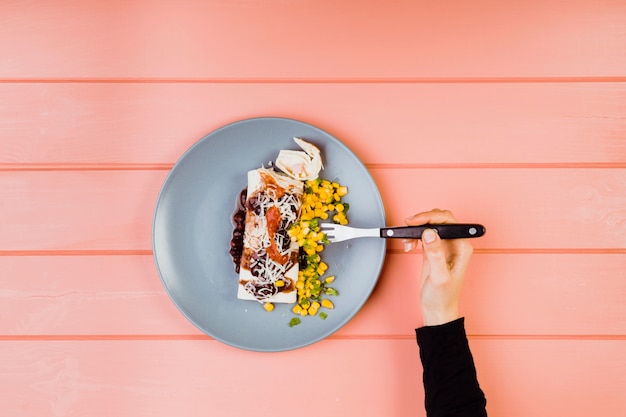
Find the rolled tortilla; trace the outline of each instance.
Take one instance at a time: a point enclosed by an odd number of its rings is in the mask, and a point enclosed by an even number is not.
[[[260,168],[248,172],[248,182],[246,204],[246,218],[243,245],[243,251],[240,268],[237,298],[244,300],[255,300],[261,302],[284,303],[295,303],[297,299],[296,283],[298,276],[298,244],[287,235],[287,229],[297,221],[302,201],[304,183],[278,173],[271,169]]]

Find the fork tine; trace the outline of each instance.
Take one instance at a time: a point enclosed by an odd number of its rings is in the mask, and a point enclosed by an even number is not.
[[[325,233],[326,237],[330,243],[333,243],[337,241],[337,238],[335,234],[336,230],[335,225],[332,223],[320,223],[320,228],[323,233]]]
[[[337,243],[356,238],[365,237],[380,237],[380,228],[372,228],[368,229],[364,228],[356,228],[348,226],[331,223],[321,223],[321,229],[327,236],[330,243]]]
[[[325,233],[332,232],[333,230],[331,224],[327,223],[320,223],[320,230]]]

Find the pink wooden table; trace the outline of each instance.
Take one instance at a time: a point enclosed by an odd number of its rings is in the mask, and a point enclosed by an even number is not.
[[[410,214],[435,207],[452,209],[459,219],[486,223],[489,233],[477,242],[463,297],[463,312],[490,416],[613,416],[626,416],[626,15],[623,0],[398,1],[272,0],[228,1],[5,1],[0,1],[0,416],[424,416],[420,365],[413,329],[421,323],[417,298],[421,254],[404,254],[398,245],[390,245],[380,282],[364,308],[344,327],[329,338],[302,349],[271,354],[238,350],[208,337],[188,322],[172,303],[158,278],[151,252],[151,219],[158,192],[173,163],[198,139],[224,124],[254,116],[290,117],[314,124],[339,138],[362,159],[380,187],[390,224],[399,224]],[[247,394],[263,386],[263,396]]]

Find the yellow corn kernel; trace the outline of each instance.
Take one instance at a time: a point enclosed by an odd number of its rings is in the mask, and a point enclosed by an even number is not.
[[[348,191],[347,187],[345,186],[340,186],[339,188],[338,186],[336,193],[341,197],[347,195]]]
[[[327,284],[331,284],[335,280],[335,276],[333,275],[331,276],[329,276],[325,278],[324,282]]]
[[[282,280],[278,280],[275,282],[275,286],[278,288],[281,288],[285,286],[285,282]]]
[[[268,302],[266,302],[263,306],[263,307],[266,311],[270,312],[274,310],[274,305],[272,303]]]
[[[300,313],[302,309],[302,307],[298,304],[297,304],[292,308],[292,312],[295,314],[300,314]]]
[[[333,221],[337,223],[341,223],[341,221],[346,220],[346,216],[342,211],[334,216],[333,217]]]
[[[325,299],[321,301],[321,306],[328,309],[334,309],[334,305],[330,300],[326,299]]]
[[[296,284],[296,288],[299,289],[304,289],[304,281],[300,281],[300,279]]]
[[[335,206],[336,211],[339,213],[343,212],[345,208],[343,204],[340,203]]]
[[[312,315],[316,315],[320,307],[320,304],[317,302],[313,302],[309,308],[308,309],[308,314],[314,316]]]

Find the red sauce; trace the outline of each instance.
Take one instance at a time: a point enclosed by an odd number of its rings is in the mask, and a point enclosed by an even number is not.
[[[266,186],[266,189],[273,189],[275,192],[275,199],[277,200],[281,198],[285,193],[285,189],[281,187],[278,185],[273,177],[269,175],[264,172],[260,172],[262,180]]]
[[[266,250],[269,257],[276,262],[283,265],[289,261],[289,255],[281,255],[281,254],[276,245],[275,239],[275,235],[280,225],[281,221],[281,215],[279,210],[277,206],[273,206],[267,210],[266,214],[267,228],[270,242],[270,246]]]

